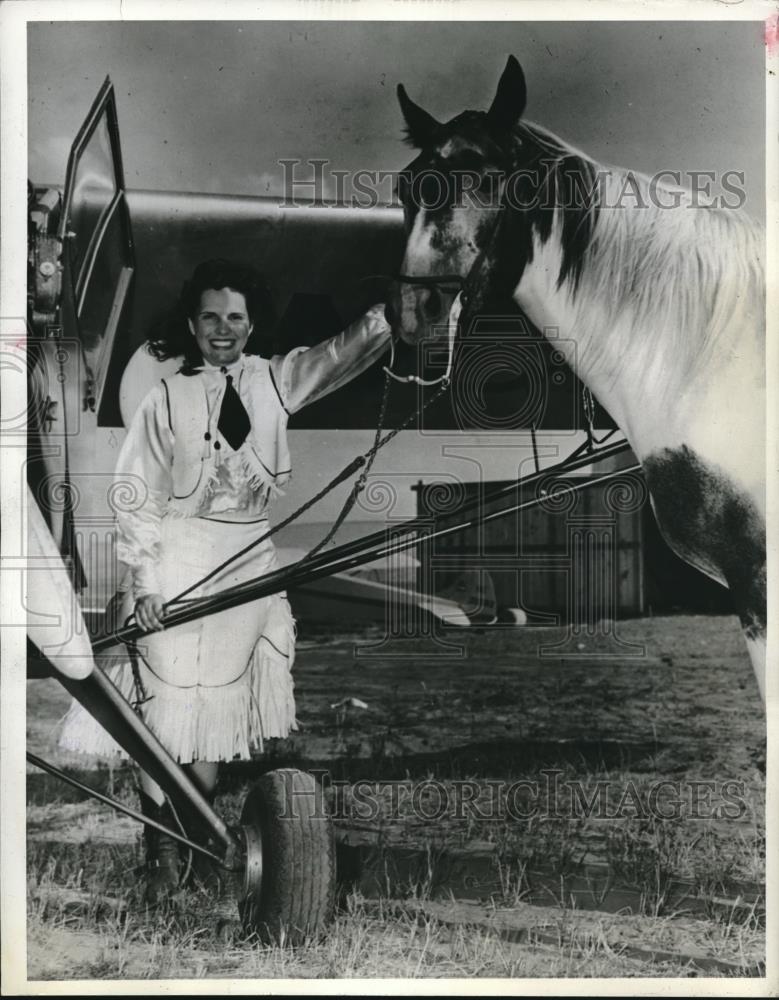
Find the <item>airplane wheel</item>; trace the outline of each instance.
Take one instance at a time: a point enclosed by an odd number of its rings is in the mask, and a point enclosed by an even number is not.
[[[332,920],[335,900],[335,849],[333,824],[325,806],[323,789],[312,775],[295,769],[280,769],[265,774],[251,787],[243,807],[241,822],[246,850],[244,886],[240,908],[245,930],[256,933],[265,942],[299,944],[306,939],[320,935]]]

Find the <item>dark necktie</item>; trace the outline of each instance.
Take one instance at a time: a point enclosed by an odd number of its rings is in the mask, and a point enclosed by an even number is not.
[[[249,417],[236,389],[234,388],[232,375],[226,374],[226,388],[223,396],[217,428],[219,432],[229,444],[233,450],[237,451],[245,440],[251,428]],[[226,369],[221,370],[226,373]]]

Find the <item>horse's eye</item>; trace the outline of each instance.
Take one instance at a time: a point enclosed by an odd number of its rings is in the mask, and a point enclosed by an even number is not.
[[[440,202],[442,194],[442,178],[437,174],[432,174],[425,177],[423,181],[421,193],[422,200],[425,206],[429,208],[436,207]]]
[[[464,150],[460,155],[457,164],[458,169],[464,172],[477,173],[483,166],[484,162],[483,157],[474,151],[470,150]]]
[[[448,192],[448,178],[442,173],[435,170],[429,170],[417,175],[414,179],[411,191],[411,198],[414,208],[423,208],[429,211],[436,211],[445,206],[450,200]]]
[[[477,189],[480,194],[493,195],[497,193],[499,186],[499,182],[500,178],[498,174],[490,170],[481,176],[477,185]]]

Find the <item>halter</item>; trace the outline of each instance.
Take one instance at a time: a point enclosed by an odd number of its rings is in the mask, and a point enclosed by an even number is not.
[[[391,338],[391,352],[389,364],[382,367],[386,376],[400,383],[414,383],[420,386],[429,387],[441,384],[445,389],[450,384],[453,361],[454,347],[465,298],[465,292],[461,289],[457,294],[450,309],[448,323],[448,353],[447,366],[444,374],[436,379],[425,379],[420,376],[412,374],[402,376],[392,372],[395,356],[395,339]],[[449,280],[454,276],[444,276],[440,279],[404,277],[397,279],[414,284],[437,284]],[[460,285],[464,284],[463,280],[458,278]]]
[[[447,367],[444,374],[435,379],[425,379],[420,376],[411,374],[402,376],[392,371],[395,357],[395,337],[391,341],[391,354],[389,364],[382,367],[387,378],[400,383],[415,384],[424,387],[440,385],[445,389],[450,385],[455,343],[459,329],[462,312],[470,299],[466,287],[472,274],[484,256],[482,250],[465,278],[457,274],[427,275],[415,276],[400,273],[391,277],[397,283],[429,287],[441,286],[448,291],[458,291],[449,312],[447,341],[448,351]]]
[[[437,275],[410,275],[399,273],[391,277],[396,283],[428,287],[440,286],[449,291],[458,291],[450,309],[448,324],[448,359],[445,374],[436,379],[428,380],[416,375],[399,376],[391,370],[394,364],[395,348],[394,337],[391,343],[391,354],[389,366],[382,367],[386,376],[398,382],[407,384],[414,383],[420,386],[427,387],[441,384],[445,388],[450,385],[455,342],[460,326],[463,309],[469,305],[472,291],[488,250],[495,238],[501,222],[504,217],[505,205],[502,198],[493,228],[488,242],[479,252],[465,277],[452,273]]]

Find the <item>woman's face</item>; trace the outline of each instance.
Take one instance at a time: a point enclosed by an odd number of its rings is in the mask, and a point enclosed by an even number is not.
[[[215,366],[225,366],[239,360],[253,327],[249,320],[244,294],[229,288],[205,290],[201,295],[199,308],[194,317],[189,320],[189,326],[204,359]]]

